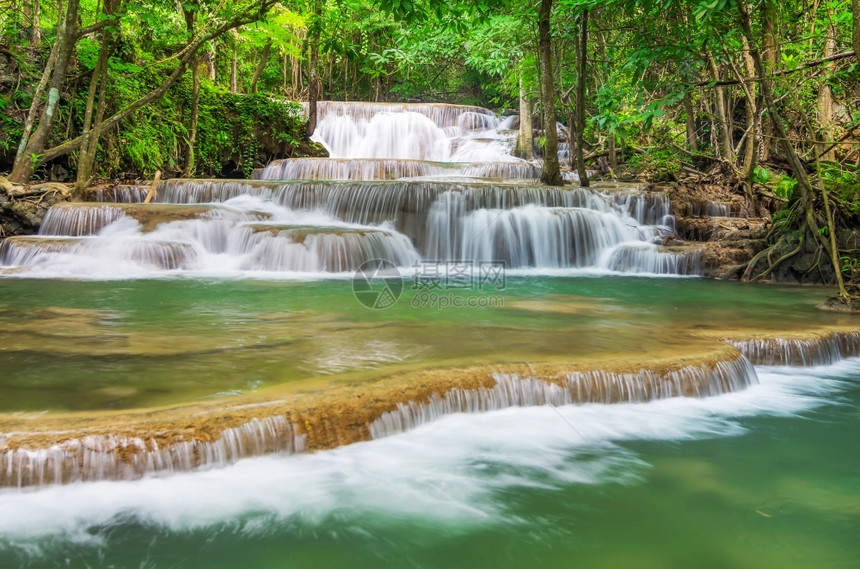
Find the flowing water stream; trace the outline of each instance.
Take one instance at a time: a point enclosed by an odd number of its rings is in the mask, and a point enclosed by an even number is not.
[[[595,189],[539,187],[537,166],[512,157],[508,122],[481,108],[444,105],[324,103],[316,135],[332,158],[276,161],[251,180],[170,180],[160,183],[154,204],[142,204],[148,188],[126,187],[51,209],[39,236],[8,238],[0,248],[0,567],[639,567],[852,567],[860,557],[860,444],[855,440],[860,400],[860,329],[854,317],[815,310],[826,291],[684,278],[702,271],[698,256],[663,251],[659,245],[675,226],[667,198],[630,185],[599,183]],[[390,307],[369,310],[355,293],[355,270],[375,258],[391,263],[387,287],[399,283]]]

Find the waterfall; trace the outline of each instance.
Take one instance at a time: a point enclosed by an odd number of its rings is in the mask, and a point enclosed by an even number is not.
[[[727,342],[737,348],[756,365],[775,365],[806,366],[827,365],[835,363],[842,359],[860,355],[860,332],[850,331],[835,331],[812,338],[762,338],[739,340],[728,339]]]
[[[230,253],[247,257],[242,268],[249,270],[315,272],[333,272],[354,271],[365,262],[375,259],[385,259],[399,266],[410,266],[420,258],[408,238],[397,232],[378,229],[367,229],[273,226],[260,225],[245,227],[231,236]]]
[[[332,158],[371,159],[376,158],[429,160],[445,162],[467,162],[520,161],[510,153],[509,145],[496,133],[501,121],[490,111],[477,107],[431,104],[403,104],[347,102],[320,102],[317,109],[318,120],[313,139],[325,147]]]
[[[380,158],[356,160],[329,158],[294,158],[296,159],[275,160],[251,179],[280,180],[392,180],[406,178],[485,178],[508,179],[537,179],[541,173],[536,165],[525,162],[506,162],[462,163],[434,162],[425,160]],[[114,194],[125,198],[125,192],[117,189]],[[113,201],[134,201],[131,199],[117,199]]]
[[[214,440],[207,441],[190,438],[160,442],[154,438],[114,436],[88,436],[71,440],[43,449],[9,448],[0,435],[0,487],[22,487],[104,480],[132,480],[148,475],[168,474],[229,465],[243,458],[277,452],[290,454],[305,451],[306,435],[302,434],[282,415],[261,419],[253,419],[242,425],[222,430]]]
[[[382,415],[369,426],[371,438],[379,438],[407,431],[446,415],[456,413],[480,413],[512,407],[551,405],[555,406],[579,403],[604,403],[641,402],[678,396],[699,397],[712,396],[741,389],[759,382],[755,370],[746,358],[740,356],[734,359],[707,364],[691,365],[664,372],[644,369],[634,373],[619,373],[608,371],[571,372],[557,383],[511,374],[494,374],[495,385],[488,388],[467,389],[455,388],[442,395],[434,393],[424,402],[411,401],[397,404],[395,409]]]
[[[579,267],[594,266],[603,251],[622,242],[636,239],[635,231],[623,223],[620,217],[612,213],[580,208],[554,208],[530,206],[505,210],[481,209],[470,214],[462,220],[462,242],[459,247],[459,258],[477,262],[483,259],[505,260],[509,267]]]
[[[674,232],[674,219],[667,196],[626,185],[601,185],[595,189],[538,186],[539,166],[512,156],[511,121],[479,107],[436,104],[347,103],[321,101],[315,138],[330,149],[331,157],[276,160],[255,174],[255,180],[164,180],[157,185],[153,203],[143,204],[149,186],[129,185],[100,190],[91,197],[96,203],[61,203],[48,211],[37,239],[7,243],[0,251],[3,273],[48,277],[129,278],[179,271],[189,274],[326,273],[351,271],[372,258],[381,258],[403,268],[422,260],[485,262],[504,262],[514,268],[590,269],[635,274],[695,275],[703,272],[699,254],[664,251],[659,244]]]
[[[603,266],[611,271],[622,272],[636,272],[656,274],[701,275],[704,270],[704,262],[700,252],[684,253],[667,252],[652,244],[646,243],[623,244],[611,251]]]

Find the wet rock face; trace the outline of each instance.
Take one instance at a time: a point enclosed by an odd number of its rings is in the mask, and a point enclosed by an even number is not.
[[[28,235],[36,233],[50,207],[60,202],[69,200],[73,191],[66,184],[48,183],[30,186],[15,185],[9,182],[4,178],[0,177],[0,237],[15,235]]]

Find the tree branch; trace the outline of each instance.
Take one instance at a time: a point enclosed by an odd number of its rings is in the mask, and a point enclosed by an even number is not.
[[[692,86],[699,87],[713,87],[735,85],[757,82],[779,76],[783,76],[831,62],[855,56],[854,50],[835,54],[825,58],[808,62],[798,67],[785,70],[778,71],[763,77],[754,77],[742,81],[738,80],[704,81],[697,82]]]

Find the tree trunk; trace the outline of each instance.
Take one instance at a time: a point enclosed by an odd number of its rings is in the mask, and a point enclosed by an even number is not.
[[[817,102],[817,117],[819,129],[818,138],[821,142],[818,144],[815,153],[819,153],[819,160],[826,161],[835,161],[835,152],[830,146],[829,142],[833,137],[833,100],[831,87],[823,80],[819,82]],[[825,42],[823,56],[824,58],[829,57],[833,53],[835,46],[835,40],[833,35],[836,31],[831,29]],[[826,67],[830,69],[835,65],[831,63]]]
[[[696,129],[696,121],[691,96],[689,91],[685,91],[683,99],[683,104],[686,117],[685,121],[686,127],[687,148],[692,152],[696,152],[698,148]]]
[[[563,185],[558,156],[558,144],[555,113],[555,101],[550,20],[553,0],[541,0],[538,15],[539,47],[539,55],[541,75],[541,93],[542,121],[545,134],[544,156],[541,177],[541,182],[548,185],[559,186]]]
[[[718,138],[720,143],[719,147],[722,159],[734,164],[734,156],[731,141],[731,135],[727,115],[725,93],[723,86],[714,88],[714,114],[718,129]],[[712,55],[709,53],[707,57],[710,70],[714,81],[720,81],[720,71]]]
[[[608,153],[609,165],[613,178],[618,168],[617,153],[615,137],[614,131],[611,131],[608,136]]]
[[[772,73],[777,69],[778,53],[778,40],[776,32],[777,6],[775,0],[763,0],[762,11],[763,47],[762,52],[763,64],[767,73]],[[767,160],[773,145],[773,125],[768,115],[764,115],[761,120],[762,138],[759,150],[761,160]]]
[[[187,147],[183,172],[184,177],[188,177],[192,174],[195,164],[195,149],[199,116],[200,75],[199,70],[201,61],[199,50],[191,57],[190,62],[192,74],[192,97],[190,113],[189,137],[187,141]],[[196,11],[186,7],[183,3],[181,7],[185,19],[187,32],[189,38],[194,38],[195,34]]]
[[[51,77],[58,55],[60,47],[63,41],[65,21],[61,20],[58,30],[58,35],[54,43],[39,83],[36,87],[28,114],[25,120],[22,136],[19,144],[13,165],[17,165],[24,155],[24,152],[29,141],[37,114],[41,105],[43,95]]]
[[[32,47],[38,47],[41,43],[42,38],[41,35],[40,8],[40,0],[33,0],[31,14],[31,30],[30,37]]]
[[[188,68],[190,62],[205,43],[221,36],[228,31],[258,20],[272,7],[273,1],[265,0],[259,4],[255,10],[245,10],[239,13],[235,18],[224,23],[218,27],[193,39],[183,48],[178,53],[178,65],[168,77],[157,87],[103,121],[101,125],[101,132],[105,132],[146,105],[163,96],[176,82]],[[67,154],[80,147],[84,136],[79,136],[46,150],[43,155],[35,161],[34,166]]]
[[[212,51],[210,52],[205,52],[205,61],[207,66],[208,76],[209,80],[214,84],[217,80],[217,70],[215,62],[217,57],[217,44],[213,43],[210,47]]]
[[[199,115],[200,87],[200,59],[196,56],[192,61],[193,68],[192,69],[192,94],[191,115],[189,131],[188,147],[185,165],[183,172],[184,177],[189,177],[193,174],[195,167],[195,159],[196,143],[198,131]]]
[[[230,77],[230,92],[234,94],[238,93],[238,66],[237,47],[235,37],[234,42],[232,48],[232,55]]]
[[[310,54],[309,61],[308,86],[308,116],[307,133],[310,137],[315,131],[318,117],[317,112],[317,104],[320,97],[321,81],[318,74],[320,31],[321,21],[320,23],[321,6],[318,0],[314,5],[314,17],[310,27],[308,38]]]
[[[587,32],[588,10],[584,10],[580,17],[581,21],[580,40],[579,47],[577,51],[578,66],[577,75],[577,113],[576,146],[577,169],[579,178],[579,182],[581,186],[586,187],[590,185],[585,165],[584,152],[585,108],[585,100],[587,60]]]
[[[755,82],[745,83],[741,83],[746,99],[747,131],[742,172],[743,177],[747,180],[751,199],[755,202],[755,197],[752,191],[752,175],[757,164],[759,132],[757,97],[757,91]],[[750,50],[748,40],[743,36],[742,43],[744,49],[743,58],[747,78],[753,79],[756,75],[754,63],[749,54]],[[739,77],[740,81],[745,78]]]
[[[741,18],[742,29],[748,39],[750,47],[750,53],[757,75],[762,78],[760,84],[767,109],[774,126],[779,143],[785,154],[790,167],[806,200],[811,195],[811,186],[804,166],[794,149],[788,137],[786,129],[776,108],[772,88],[772,80],[766,76],[760,54],[755,44],[748,15],[742,2],[738,2],[738,8]]]
[[[40,116],[38,126],[35,131],[26,143],[21,158],[14,166],[8,180],[14,183],[24,183],[31,177],[39,156],[43,154],[48,137],[55,120],[55,113],[66,72],[78,35],[79,6],[80,0],[69,0],[68,6],[62,26],[64,30],[58,36],[61,40],[56,63],[54,67],[46,105]]]
[[[109,26],[101,31],[98,59],[91,78],[86,105],[82,133],[83,139],[79,157],[75,191],[78,196],[82,197],[93,173],[93,168],[98,145],[98,135],[93,124],[94,114],[98,92],[98,107],[101,113],[104,113],[106,88],[108,77],[107,63],[114,47],[113,37]],[[106,0],[103,7],[104,15],[110,17],[114,12],[119,3],[110,0]],[[96,119],[97,124],[101,119]]]
[[[860,63],[860,0],[852,0],[852,11],[853,27],[852,42],[856,60]]]
[[[261,52],[260,59],[253,75],[250,90],[251,93],[256,93],[257,85],[259,79],[266,67],[272,46],[272,41],[268,41]]]
[[[531,101],[526,91],[524,84],[523,70],[521,68],[519,79],[519,129],[516,148],[516,155],[522,159],[530,160],[534,158],[533,149],[533,136],[532,105]]]

